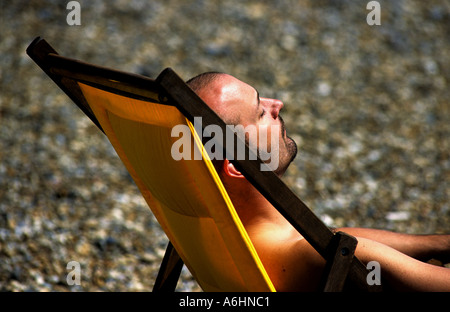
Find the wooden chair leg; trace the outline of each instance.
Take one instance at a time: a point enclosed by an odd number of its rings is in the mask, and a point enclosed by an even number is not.
[[[174,292],[183,266],[183,262],[174,248],[173,245],[169,242],[158,273],[153,289],[154,292]]]
[[[334,237],[333,247],[331,248],[325,271],[324,292],[339,292],[343,290],[353,260],[354,254],[357,244],[357,239],[343,232],[337,232]]]

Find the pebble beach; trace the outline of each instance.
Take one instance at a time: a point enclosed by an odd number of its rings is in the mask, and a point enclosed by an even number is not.
[[[284,177],[286,184],[330,227],[368,227],[414,234],[450,233],[450,2],[410,0],[380,1],[380,25],[368,25],[368,1],[332,0],[264,1],[144,0],[80,1],[81,25],[68,25],[68,1],[45,0],[37,1],[14,0],[0,3],[0,234],[0,291],[58,291],[151,291],[168,241],[137,188],[107,139],[24,52],[36,36],[44,38],[62,55],[95,64],[155,78],[165,67],[172,67],[184,80],[205,71],[219,71],[229,73],[257,88],[262,97],[276,98],[285,102],[282,113],[289,135],[298,143],[299,153]],[[185,268],[176,291],[202,291]],[[80,264],[81,282],[70,286],[67,279],[71,260]]]

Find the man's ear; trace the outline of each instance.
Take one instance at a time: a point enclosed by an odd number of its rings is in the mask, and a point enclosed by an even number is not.
[[[238,171],[232,163],[227,159],[225,159],[223,163],[223,170],[226,175],[230,177],[237,178],[245,178],[240,171]]]

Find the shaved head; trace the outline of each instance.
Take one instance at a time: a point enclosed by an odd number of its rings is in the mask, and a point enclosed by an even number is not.
[[[216,72],[206,72],[201,74],[200,74],[190,79],[186,82],[190,87],[190,88],[196,92],[197,92],[206,87],[215,79],[219,77],[220,75],[224,75],[224,73]]]
[[[231,111],[227,110],[227,106],[221,101],[221,96],[227,91],[223,90],[223,85],[227,85],[223,81],[223,79],[234,80],[238,80],[230,75],[224,73],[218,72],[205,72],[194,77],[187,81],[187,83],[191,89],[197,93],[219,116],[223,119],[226,124],[230,124],[235,125],[239,124],[239,120],[238,116]]]
[[[284,122],[279,113],[284,105],[280,100],[265,98],[260,97],[259,93],[255,88],[240,80],[228,74],[217,72],[207,72],[194,77],[186,82],[208,106],[228,125],[240,125],[247,129],[248,126],[256,126],[254,132],[256,134],[255,138],[259,138],[259,134],[263,133],[267,134],[265,141],[256,140],[258,141],[250,140],[246,137],[247,143],[257,147],[258,154],[262,151],[276,152],[280,161],[280,165],[274,171],[281,176],[295,157],[297,153],[297,147],[295,143],[291,138],[287,136]],[[278,144],[273,145],[272,140],[268,140],[268,136],[272,138],[271,133],[272,130],[276,132],[274,135],[277,139]]]

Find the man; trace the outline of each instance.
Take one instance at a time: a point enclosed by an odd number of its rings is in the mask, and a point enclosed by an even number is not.
[[[246,179],[226,158],[214,163],[220,177],[274,285],[278,291],[313,291],[318,290],[325,261],[291,225]],[[384,288],[407,291],[450,291],[450,269],[421,262],[433,258],[448,262],[450,258],[450,235],[414,235],[402,234],[380,230],[357,228],[336,229],[354,236],[359,240],[355,254],[365,264],[371,261],[376,261],[380,264],[382,281]],[[274,171],[281,177],[297,154],[297,147],[294,141],[286,135],[284,123],[279,114],[283,106],[282,102],[274,99],[262,98],[254,88],[232,76],[221,73],[204,73],[189,80],[188,85],[228,124],[248,126],[255,125],[256,131],[278,129],[279,147],[265,146],[266,150],[277,149],[279,156],[279,165]],[[268,140],[267,145],[272,144]]]

